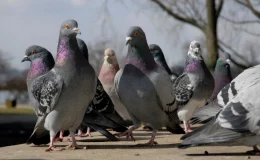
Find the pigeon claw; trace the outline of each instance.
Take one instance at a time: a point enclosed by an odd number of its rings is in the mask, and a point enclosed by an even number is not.
[[[45,150],[46,152],[53,151],[61,151],[65,149],[63,148],[57,148],[53,146],[49,147]]]
[[[66,147],[67,150],[71,150],[82,149],[87,149],[86,145],[85,147],[81,147],[77,145],[75,146],[70,145]]]
[[[89,133],[84,134],[78,136],[80,137],[91,137],[93,136]]]
[[[140,147],[151,146],[151,147],[158,144],[156,141],[150,141],[147,143],[142,144],[138,144],[135,146]]]
[[[134,140],[135,142],[135,137],[134,139],[132,131],[127,130],[127,131],[120,133],[116,133],[115,136],[119,137],[126,136],[126,139],[129,140],[129,136],[133,142]]]

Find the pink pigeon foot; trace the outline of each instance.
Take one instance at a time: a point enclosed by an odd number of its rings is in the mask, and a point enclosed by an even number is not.
[[[76,142],[75,135],[73,132],[71,132],[72,142],[69,146],[66,147],[66,149],[70,149],[74,150],[79,149],[87,149],[87,147],[82,147],[78,146]]]
[[[49,146],[45,151],[47,152],[52,151],[61,151],[65,149],[61,148],[56,148],[54,145],[54,139],[56,138],[51,138],[51,140]]]
[[[157,134],[157,130],[153,130],[152,136],[149,142],[143,144],[139,144],[135,145],[138,147],[151,146],[159,144],[155,141],[155,137]]]
[[[128,141],[129,137],[130,137],[132,141],[135,141],[135,138],[133,136],[132,130],[133,131],[139,127],[132,126],[134,127],[132,127],[126,131],[121,133],[116,133],[115,136],[122,137],[122,136],[126,136],[126,137]]]

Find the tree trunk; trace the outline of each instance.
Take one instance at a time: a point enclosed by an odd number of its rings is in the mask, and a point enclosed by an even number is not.
[[[211,71],[213,71],[215,67],[218,56],[218,52],[217,37],[217,19],[215,5],[215,0],[206,0],[207,14],[208,24],[206,28],[206,42],[208,54],[207,55],[207,65]]]

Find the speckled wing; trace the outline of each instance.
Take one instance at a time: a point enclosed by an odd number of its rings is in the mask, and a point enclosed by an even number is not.
[[[193,94],[193,87],[191,83],[190,79],[187,74],[182,74],[181,76],[176,79],[173,86],[174,86],[175,90],[175,98],[178,106],[179,105],[184,105],[188,103],[188,102],[191,98]]]
[[[46,74],[35,79],[34,83],[33,83],[31,91],[34,97],[39,103],[40,104],[38,108],[35,108],[36,112],[38,116],[42,116],[47,114],[51,111],[52,111],[59,98],[60,94],[62,90],[63,82],[62,78],[58,75],[57,74],[56,75],[54,70],[52,70]]]

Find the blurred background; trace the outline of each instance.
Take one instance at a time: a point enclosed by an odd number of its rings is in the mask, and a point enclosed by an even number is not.
[[[196,40],[200,42],[203,49],[203,56],[209,68],[213,71],[218,57],[224,52],[230,53],[232,62],[231,67],[233,78],[247,68],[259,64],[260,60],[258,47],[260,43],[260,1],[256,0],[140,0],[47,0],[37,1],[33,0],[0,0],[0,20],[1,18],[0,37],[0,142],[0,147],[13,144],[24,143],[31,133],[36,119],[32,110],[28,104],[28,99],[26,81],[27,72],[29,67],[29,63],[21,63],[26,48],[33,44],[42,46],[49,50],[55,58],[57,47],[60,25],[66,19],[76,19],[83,34],[78,36],[88,44],[90,62],[98,75],[103,61],[104,50],[109,47],[115,50],[120,66],[123,67],[126,54],[125,37],[127,31],[129,27],[134,25],[139,26],[145,31],[148,44],[154,43],[159,45],[163,51],[168,64],[173,72],[180,74],[182,73],[189,44],[192,40]]]

